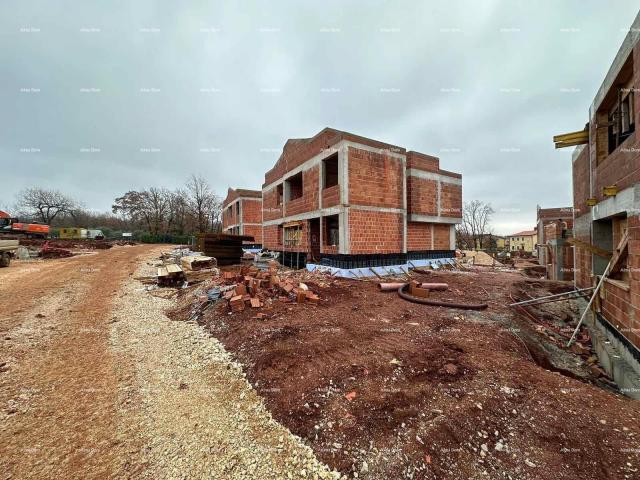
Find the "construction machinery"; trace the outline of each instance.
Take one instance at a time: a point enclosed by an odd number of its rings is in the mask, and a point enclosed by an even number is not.
[[[47,225],[35,222],[31,223],[21,223],[17,217],[13,217],[6,212],[0,211],[0,236],[10,236],[14,238],[26,237],[29,238],[47,238],[49,234],[49,226]]]
[[[12,258],[14,257],[19,245],[19,240],[0,240],[0,267],[8,267]]]

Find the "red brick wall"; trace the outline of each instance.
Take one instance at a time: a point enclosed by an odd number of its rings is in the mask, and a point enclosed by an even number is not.
[[[278,234],[278,226],[276,225],[263,226],[263,233],[262,242],[263,248],[277,251],[281,250],[280,245]]]
[[[608,185],[617,185],[619,191],[624,189],[640,181],[640,96],[638,92],[640,88],[640,43],[633,50],[634,73],[629,87],[635,89],[634,100],[635,132],[628,138],[611,154],[602,160],[599,165],[594,166],[594,194],[599,201],[603,199],[602,188]],[[595,122],[591,122],[590,141],[590,148],[598,148],[602,150],[604,142],[595,143],[598,131],[606,137],[606,128],[596,130]]]
[[[330,187],[329,187],[322,190],[322,204],[323,208],[326,208],[338,205],[340,204],[340,185],[335,185]]]
[[[349,235],[351,254],[382,253],[397,253],[402,252],[403,244],[403,214],[395,213],[356,210],[350,209],[348,221],[350,230]]]
[[[319,209],[319,166],[315,166],[311,168],[303,171],[303,192],[302,197],[286,202],[285,207],[286,216],[294,215]]]
[[[462,186],[453,184],[441,182],[440,203],[441,216],[462,218]]]
[[[450,225],[446,224],[433,224],[434,228],[434,249],[439,250],[443,249],[446,250],[450,249]]]
[[[407,251],[419,251],[432,249],[432,224],[421,222],[407,222]]]
[[[265,174],[265,184],[270,184],[277,180],[293,169],[322,152],[323,151],[336,152],[333,146],[343,140],[351,141],[355,143],[360,143],[375,148],[388,149],[398,153],[403,154],[407,151],[402,148],[367,138],[336,130],[330,129],[324,129],[313,137],[305,139],[291,139],[286,142],[282,154],[274,167]]]
[[[638,334],[637,309],[631,303],[631,296],[629,292],[618,286],[607,282],[603,285],[604,297],[601,301],[601,312],[607,320],[635,345],[640,346],[640,337]]]
[[[246,223],[262,223],[262,204],[261,200],[248,200],[244,199],[246,200],[241,200],[242,204],[242,221]]]
[[[223,214],[223,229],[225,229],[231,225],[236,225],[240,222],[236,213],[236,208],[237,210],[236,204],[233,204],[230,213],[228,207],[224,207]]]
[[[263,202],[262,206],[263,210],[263,216],[264,220],[272,220],[277,219],[282,217],[282,206],[277,206],[278,199],[277,186],[274,186],[272,189],[268,190],[263,193]]]
[[[586,201],[589,197],[589,148],[586,144],[582,151],[578,156],[573,163],[573,168],[572,172],[573,180],[573,203],[575,211],[575,215],[579,216],[590,212],[590,207],[586,206]]]
[[[623,332],[626,337],[640,349],[640,216],[628,217],[627,227],[629,234],[629,254],[627,266],[628,266],[629,282],[630,287],[628,312],[629,322],[628,324],[629,332]]]
[[[414,176],[409,176],[407,179],[407,194],[408,200],[407,205],[408,213],[434,216],[438,214],[437,203],[437,181],[419,178]]]
[[[574,248],[574,267],[576,271],[576,285],[580,288],[584,288],[593,286],[593,278],[591,277],[592,267],[592,257],[589,251],[577,245]],[[589,228],[590,222],[579,221],[575,223],[578,227],[574,229],[573,236],[577,239],[588,244],[591,244],[590,232]],[[586,227],[581,227],[584,223]]]
[[[244,225],[243,228],[243,235],[250,235],[254,237],[254,243],[262,243],[262,226],[258,225]]]
[[[436,157],[420,153],[418,152],[410,151],[406,153],[407,161],[406,165],[407,169],[412,168],[432,172],[439,172],[439,159]]]
[[[349,205],[356,205],[377,206],[391,208],[403,208],[403,166],[401,161],[391,156],[349,147],[348,153],[349,159]]]

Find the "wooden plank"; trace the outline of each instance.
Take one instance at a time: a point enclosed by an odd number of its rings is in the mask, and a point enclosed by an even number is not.
[[[585,249],[596,255],[609,259],[613,253],[606,250],[574,238],[569,238],[565,240],[568,243]]]
[[[629,239],[628,230],[626,230],[622,237],[614,255],[612,259],[611,264],[610,273],[615,273],[621,269],[622,265],[621,260],[627,257],[628,253],[628,241]]]
[[[166,264],[166,269],[169,275],[173,275],[183,273],[183,271],[181,267],[175,264],[168,264],[167,266]]]
[[[559,135],[554,136],[553,139],[554,142],[567,142],[584,139],[586,137],[588,141],[589,132],[584,130],[579,130],[581,131],[577,131]]]

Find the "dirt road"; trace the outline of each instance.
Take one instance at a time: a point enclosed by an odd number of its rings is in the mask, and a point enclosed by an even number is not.
[[[21,478],[334,478],[301,442],[273,420],[221,345],[206,335],[196,324],[170,322],[163,314],[166,301],[149,296],[133,278],[134,272],[151,273],[145,261],[155,256],[161,247],[120,247],[71,258],[31,263],[16,262],[9,268],[0,270],[0,343],[0,475],[1,479]]]

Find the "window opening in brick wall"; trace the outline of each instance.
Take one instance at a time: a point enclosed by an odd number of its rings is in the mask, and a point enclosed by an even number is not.
[[[633,93],[628,89],[618,89],[618,100],[616,105],[609,111],[608,120],[608,153],[610,154],[635,131],[635,123],[633,117]]]
[[[303,176],[302,171],[286,180],[287,184],[288,196],[287,201],[295,200],[302,197],[303,193]]]
[[[595,136],[596,158],[598,165],[612,153],[630,136],[635,132],[635,119],[633,83],[633,74],[634,68],[633,55],[630,55],[624,63],[596,112],[596,131]]]
[[[323,172],[324,170],[323,188],[327,188],[333,186],[338,185],[338,165],[339,157],[337,152],[329,157],[323,160]]]
[[[339,247],[339,215],[333,215],[325,217],[326,225],[326,245],[331,246]]]
[[[623,237],[628,225],[626,212],[625,214],[612,218],[612,243],[613,249],[617,248],[620,242]],[[629,279],[628,254],[627,257],[622,259],[621,267],[616,271],[611,273],[610,278],[628,284]]]
[[[613,241],[613,224],[612,219],[603,219],[594,221],[592,227],[592,244],[597,247],[612,252],[614,248]],[[609,259],[598,255],[592,254],[593,264],[593,271],[594,275],[602,275],[604,272],[609,262]]]
[[[300,246],[301,244],[302,233],[302,229],[300,225],[295,225],[297,226],[284,227],[284,246],[287,247]]]
[[[282,205],[283,201],[283,184],[279,184],[276,188],[277,201],[277,205],[279,206]]]

